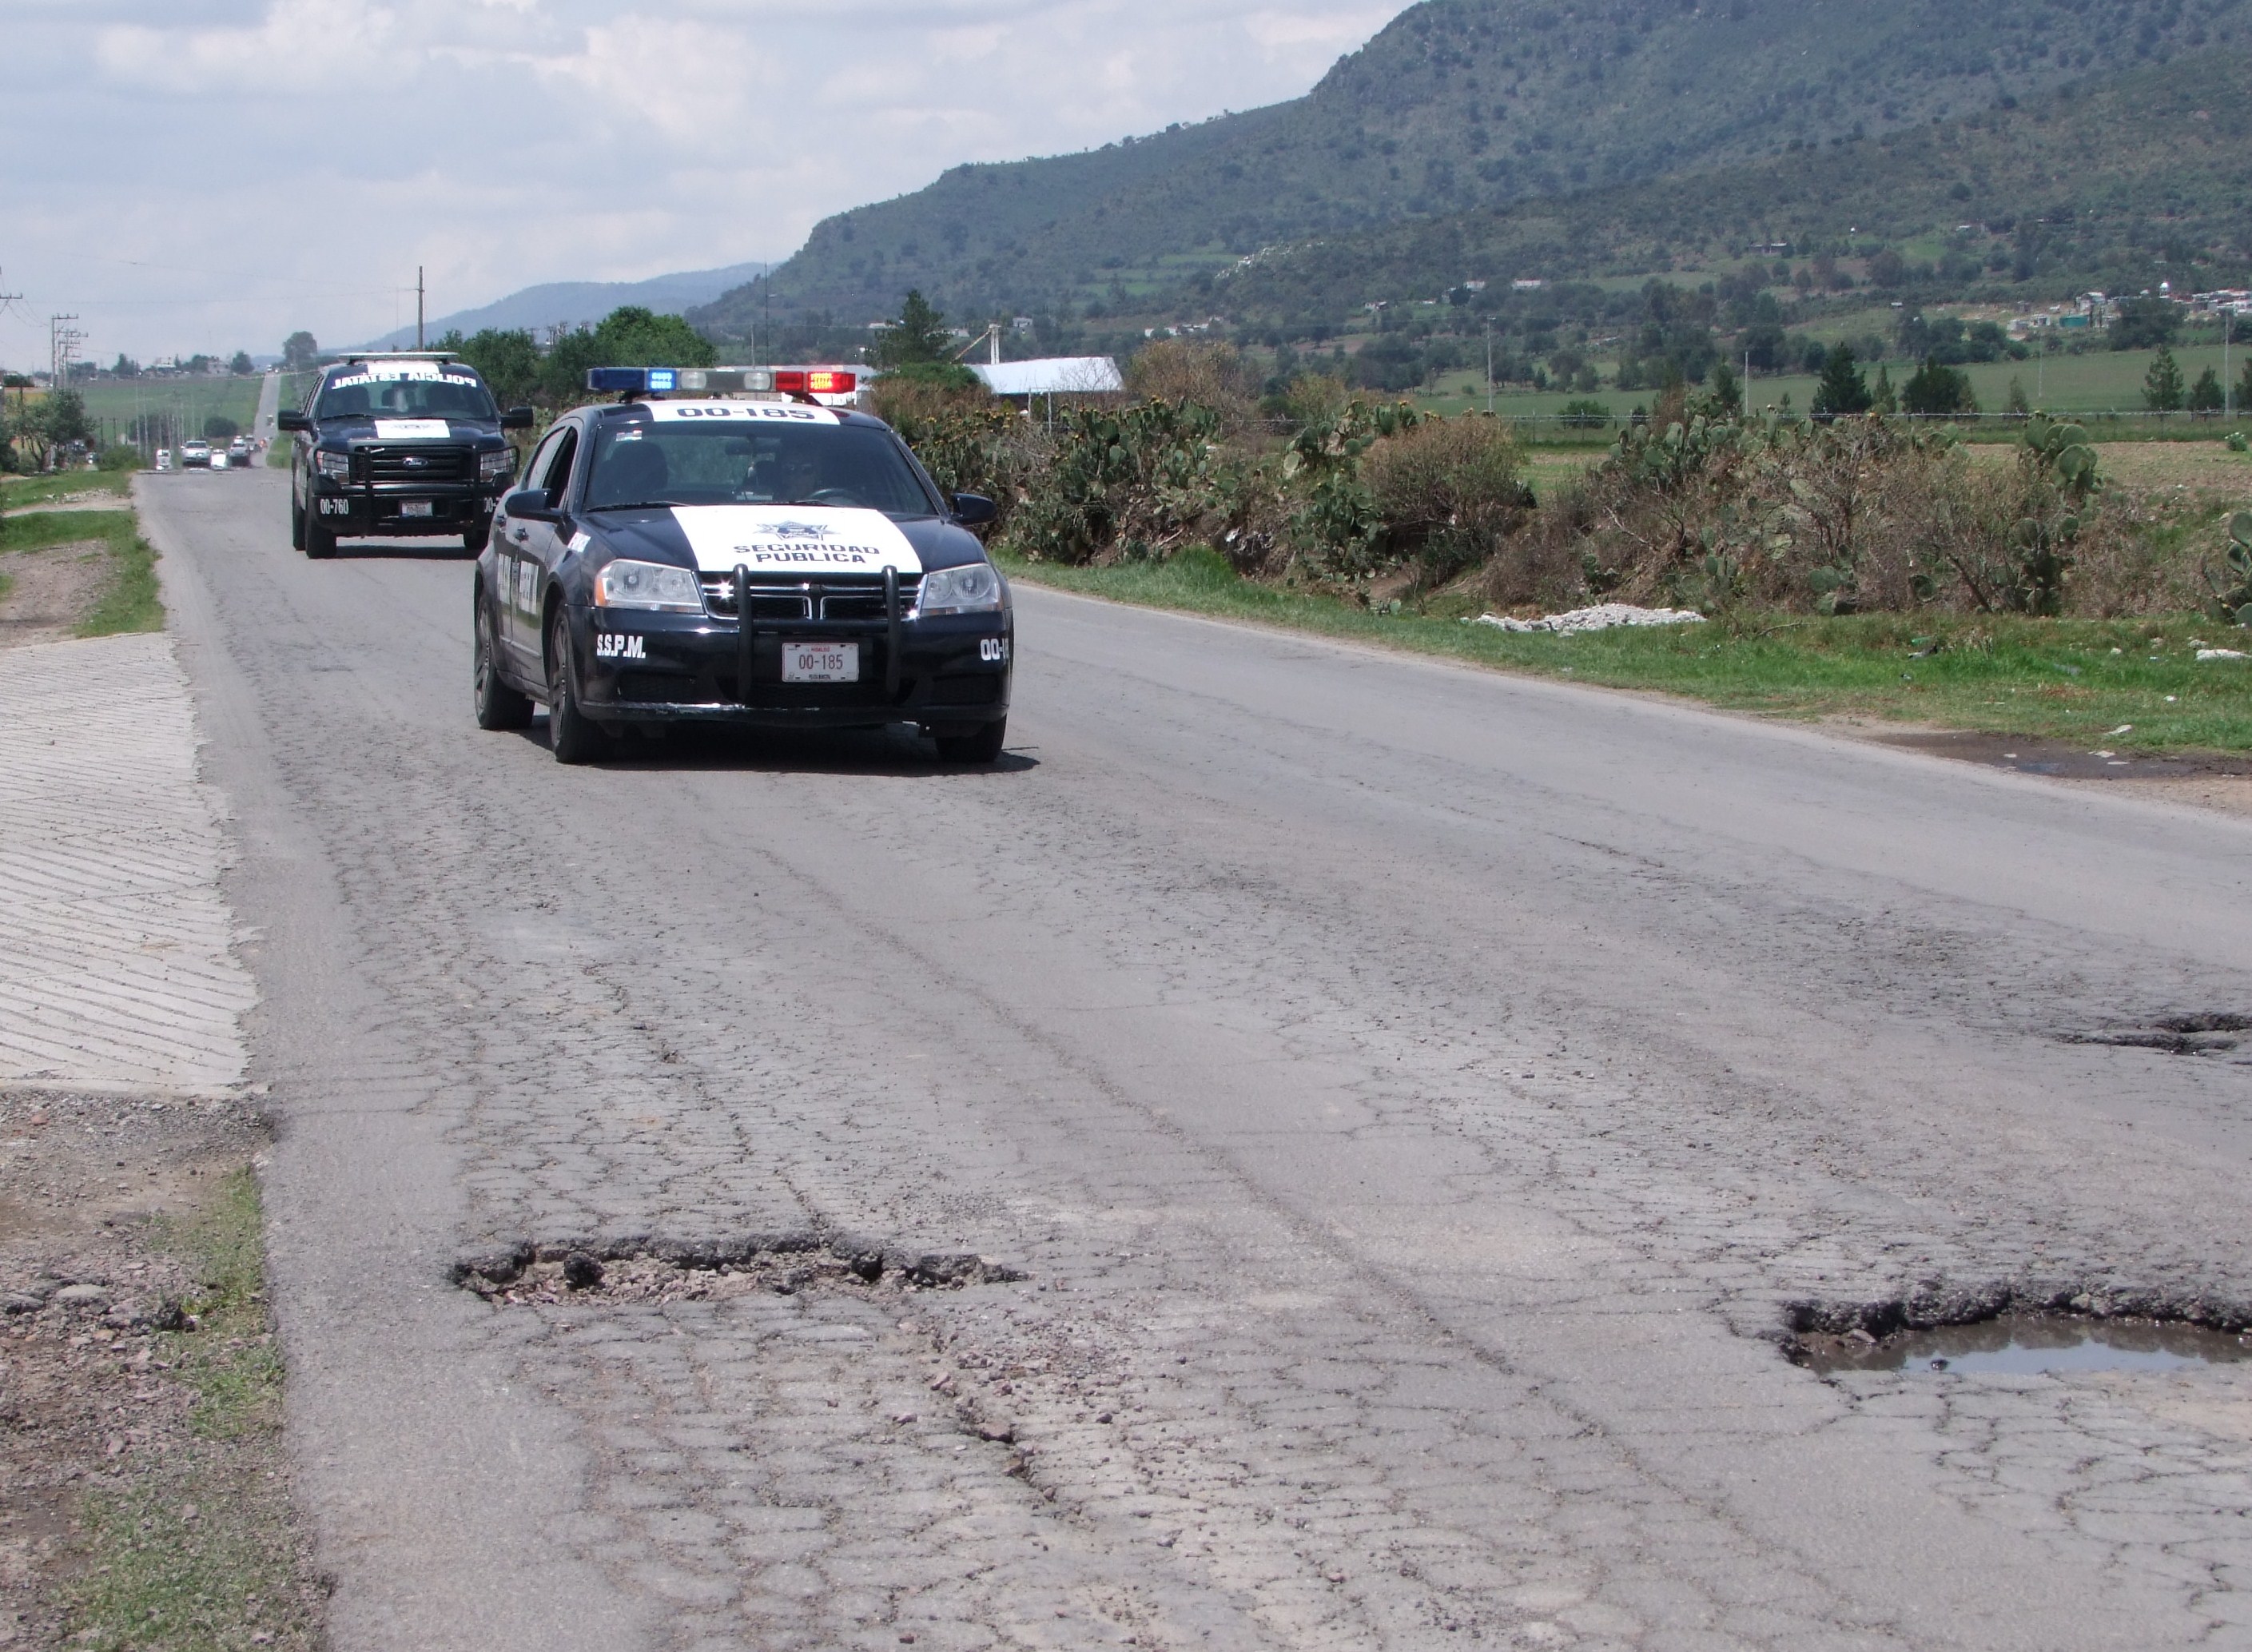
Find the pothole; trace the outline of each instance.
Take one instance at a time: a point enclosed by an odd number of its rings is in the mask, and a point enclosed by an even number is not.
[[[1794,1361],[1820,1373],[1898,1371],[1913,1375],[2029,1375],[2109,1371],[2160,1372],[2252,1361],[2252,1333],[2235,1333],[2191,1323],[2135,1319],[2097,1319],[2060,1314],[2012,1314],[1983,1321],[1903,1331],[1880,1338],[1865,1330],[1798,1336],[1790,1349]]]
[[[821,1291],[923,1291],[1018,1281],[1027,1277],[1018,1270],[975,1254],[915,1250],[831,1234],[808,1232],[751,1236],[730,1241],[528,1242],[488,1249],[458,1259],[449,1272],[453,1283],[492,1300],[510,1304],[582,1302],[641,1304]]]
[[[2236,1051],[2245,1043],[2245,1035],[2252,1033],[2252,1016],[2234,1013],[2211,1012],[2162,1016],[2135,1025],[2063,1035],[2065,1042],[2151,1050],[2174,1055],[2196,1056],[2227,1055]]]

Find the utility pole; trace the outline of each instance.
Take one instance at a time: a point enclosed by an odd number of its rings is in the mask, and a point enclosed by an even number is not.
[[[2234,311],[2233,307],[2225,305],[2223,310],[2224,331],[2222,380],[2224,391],[2224,422],[2234,419],[2233,395],[2234,384],[2230,377],[2230,348]]]
[[[1492,320],[1489,317],[1485,323],[1485,370],[1486,411],[1489,416],[1494,413],[1494,383],[1492,329]]]
[[[416,347],[419,352],[425,347],[425,295],[423,267],[418,265],[416,290],[417,301]]]

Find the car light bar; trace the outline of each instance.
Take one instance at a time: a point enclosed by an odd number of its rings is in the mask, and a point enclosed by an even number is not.
[[[858,375],[855,372],[811,367],[719,367],[687,369],[667,367],[597,367],[587,372],[587,388],[591,392],[622,394],[630,395],[761,394],[846,395],[857,393]]]

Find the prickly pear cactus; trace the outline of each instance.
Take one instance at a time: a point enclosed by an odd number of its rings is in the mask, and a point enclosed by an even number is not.
[[[2232,519],[2219,573],[2208,568],[2206,576],[2214,595],[2213,610],[2216,617],[2239,625],[2252,626],[2252,512],[2238,512]]]
[[[2022,438],[2024,444],[2046,466],[2060,484],[2082,498],[2098,486],[2097,457],[2082,426],[2052,420],[2044,415],[2038,415],[2028,423]]]

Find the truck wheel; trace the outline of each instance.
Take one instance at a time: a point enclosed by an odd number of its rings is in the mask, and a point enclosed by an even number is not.
[[[480,612],[477,619],[473,671],[474,711],[478,728],[490,731],[519,730],[528,727],[532,719],[534,708],[531,698],[510,686],[501,678],[491,631]]]
[[[948,763],[982,765],[995,763],[1003,753],[1006,723],[1004,719],[988,724],[973,735],[958,736],[936,736],[935,743],[941,757]]]
[[[304,510],[293,488],[290,512],[291,547],[302,553],[306,547],[306,518]]]
[[[576,701],[569,631],[564,610],[559,606],[550,621],[548,634],[549,687],[548,711],[551,749],[557,762],[572,766],[593,762],[602,755],[608,742],[601,729],[585,716]]]
[[[337,547],[337,535],[315,516],[309,516],[304,522],[303,551],[309,560],[321,560],[332,557]]]

